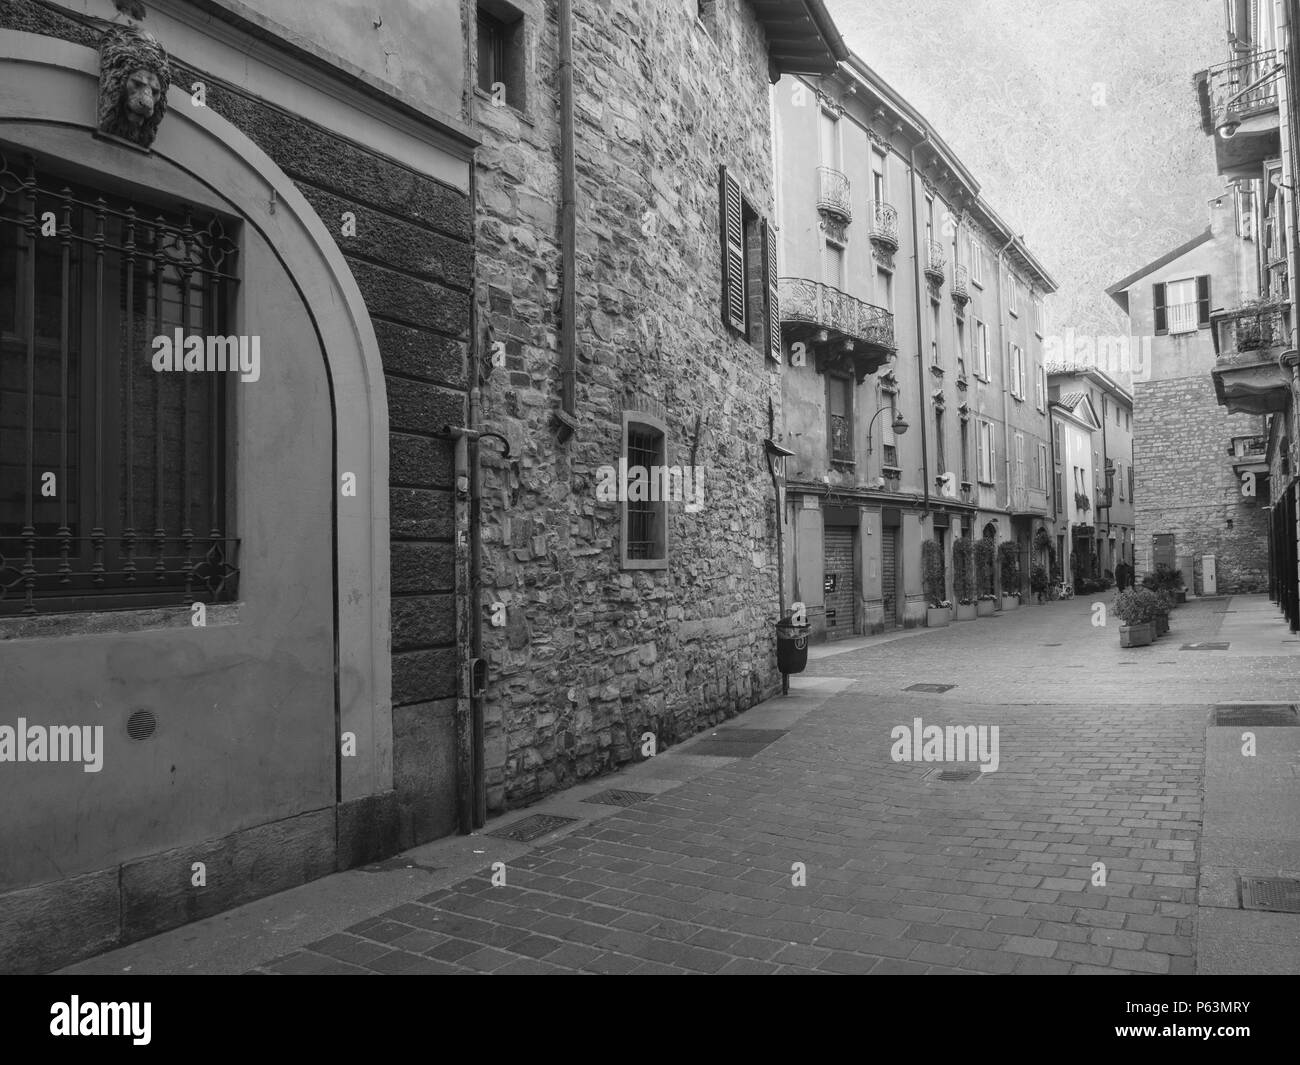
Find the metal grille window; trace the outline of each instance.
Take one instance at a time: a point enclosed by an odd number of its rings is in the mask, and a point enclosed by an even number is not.
[[[667,552],[666,519],[666,502],[659,491],[653,492],[654,498],[633,499],[629,490],[624,513],[624,564],[632,564],[633,568],[646,568],[647,563],[666,564]],[[660,482],[659,471],[665,465],[666,441],[662,428],[630,419],[626,424],[625,450],[629,484],[635,476],[638,467],[644,471],[645,484],[658,486]]]
[[[16,171],[0,152],[0,614],[149,606],[232,599],[236,591],[238,541],[226,537],[225,461],[228,373],[153,371],[155,337],[224,337],[234,291],[236,246],[219,218],[129,201],[57,179],[27,157]]]

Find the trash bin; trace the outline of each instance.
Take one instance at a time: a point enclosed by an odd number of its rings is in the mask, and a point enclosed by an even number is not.
[[[793,615],[788,615],[776,623],[778,668],[781,673],[788,674],[801,673],[806,667],[810,626],[792,624]]]

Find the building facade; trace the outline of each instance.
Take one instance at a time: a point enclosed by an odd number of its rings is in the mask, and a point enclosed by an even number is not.
[[[785,461],[786,598],[803,604],[818,640],[918,625],[925,617],[920,544],[931,537],[943,544],[950,599],[953,539],[986,534],[1021,546],[1021,587],[1027,589],[1033,537],[1049,520],[1047,383],[1042,360],[1045,298],[1056,284],[1009,226],[981,199],[978,185],[932,127],[861,60],[853,56],[835,75],[784,79],[776,91],[782,365],[783,446],[794,453]]]
[[[455,659],[452,448],[436,437],[445,423],[464,421],[473,275],[472,136],[466,106],[465,30],[456,7],[395,2],[380,16],[332,7],[326,17],[295,3],[153,2],[139,25],[107,0],[15,0],[0,9],[0,336],[0,665],[7,705],[0,723],[0,970],[41,971],[443,834],[454,825],[450,716]]]
[[[1135,505],[1135,568],[1139,575],[1163,563],[1181,569],[1187,589],[1197,595],[1263,592],[1268,583],[1267,497],[1243,493],[1237,448],[1253,452],[1262,447],[1263,423],[1258,413],[1226,413],[1220,405],[1211,372],[1216,367],[1217,333],[1239,317],[1237,311],[1259,297],[1251,210],[1241,197],[1228,191],[1210,205],[1211,224],[1204,232],[1106,290],[1129,317],[1134,344],[1149,344],[1146,365],[1133,386]]]
[[[1088,521],[1093,527],[1091,555],[1096,558],[1096,571],[1088,576],[1112,576],[1120,561],[1133,565],[1135,474],[1133,468],[1133,403],[1131,391],[1105,372],[1095,367],[1056,365],[1048,364],[1049,397],[1054,401],[1061,401],[1071,410],[1078,411],[1080,397],[1087,397],[1091,417],[1097,424],[1092,445],[1091,478],[1086,482],[1091,506]],[[1058,506],[1068,502],[1063,492],[1057,495]],[[1073,469],[1073,463],[1065,463],[1063,469],[1067,475]],[[1072,574],[1073,570],[1066,567],[1064,574]]]
[[[781,413],[773,323],[777,308],[770,95],[774,76],[834,70],[844,49],[819,0],[790,5],[744,0],[663,3],[484,1],[474,5],[478,45],[471,50],[472,108],[482,145],[476,157],[478,366],[475,429],[506,440],[480,444],[482,541],[478,548],[482,612],[468,627],[485,675],[473,705],[478,815],[516,806],[644,755],[647,733],[661,748],[750,707],[777,690],[773,626],[778,613],[775,499],[763,447]]]
[[[1229,416],[1215,438],[1231,465],[1234,488],[1255,519],[1248,530],[1264,557],[1259,566],[1271,597],[1278,603],[1294,632],[1300,630],[1300,505],[1296,447],[1300,390],[1295,311],[1300,292],[1297,270],[1296,155],[1300,145],[1295,95],[1300,68],[1300,41],[1295,37],[1300,3],[1236,0],[1226,6],[1225,61],[1196,75],[1196,89],[1203,131],[1212,139],[1216,172],[1228,181],[1244,244],[1240,266],[1244,282],[1239,298],[1216,307],[1213,317],[1214,361],[1210,372],[1217,401]]]

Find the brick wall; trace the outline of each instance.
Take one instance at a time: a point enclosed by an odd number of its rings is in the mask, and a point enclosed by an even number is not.
[[[1196,595],[1201,593],[1201,555],[1216,555],[1217,588],[1220,595],[1267,591],[1268,574],[1267,515],[1254,501],[1243,498],[1226,447],[1234,435],[1253,435],[1259,432],[1259,418],[1231,413],[1218,405],[1209,372],[1202,375],[1135,383],[1133,458],[1136,484],[1135,531],[1136,567],[1140,573],[1153,568],[1152,535],[1172,532],[1177,556],[1193,555]]]
[[[574,51],[577,153],[578,432],[568,443],[557,443],[552,418],[559,401],[559,136],[553,98],[558,42],[555,2],[529,4],[532,81],[524,114],[475,99],[483,144],[477,155],[479,276],[484,317],[507,350],[507,366],[494,371],[484,391],[484,427],[507,433],[517,458],[501,460],[485,453],[484,598],[507,606],[507,625],[484,630],[490,673],[486,730],[488,805],[498,811],[638,757],[639,735],[652,730],[662,745],[735,714],[775,690],[776,579],[771,493],[762,451],[769,394],[780,407],[764,356],[721,322],[718,166],[726,164],[759,214],[771,215],[767,61],[763,34],[743,0],[718,0],[710,37],[683,3],[577,0]],[[670,564],[666,571],[620,569],[620,506],[595,499],[596,470],[618,462],[623,409],[645,409],[667,422],[667,462],[706,467],[705,507],[698,515],[669,503]]]

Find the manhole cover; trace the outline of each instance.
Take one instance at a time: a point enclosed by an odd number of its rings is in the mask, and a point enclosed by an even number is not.
[[[127,722],[127,732],[131,739],[141,741],[149,739],[156,732],[157,720],[153,712],[145,709],[140,709],[131,714]]]
[[[1288,913],[1300,913],[1300,880],[1281,877],[1241,877],[1240,881],[1242,909]]]
[[[955,685],[949,684],[927,683],[917,683],[902,690],[931,693],[943,693],[955,687]]]
[[[1212,725],[1231,727],[1300,727],[1300,720],[1297,716],[1297,707],[1293,704],[1243,703],[1241,704],[1219,704],[1213,710]]]
[[[965,770],[961,769],[935,769],[924,775],[925,779],[956,783],[968,783],[976,781],[983,775],[978,769]]]
[[[1230,644],[1226,642],[1204,642],[1200,643],[1185,644],[1181,646],[1180,650],[1207,651],[1217,651],[1229,649]]]
[[[689,747],[687,753],[694,755],[749,758],[753,756],[786,734],[786,730],[722,728]]]
[[[522,842],[529,842],[556,829],[578,822],[578,818],[551,815],[537,814],[486,834],[493,837]]]
[[[416,862],[408,858],[398,856],[386,860],[357,867],[357,871],[371,873],[380,873],[404,870],[419,870],[424,872],[431,873],[439,871],[437,867]]]
[[[613,805],[623,807],[631,806],[653,797],[653,793],[619,789],[608,789],[581,801],[588,803]]]

